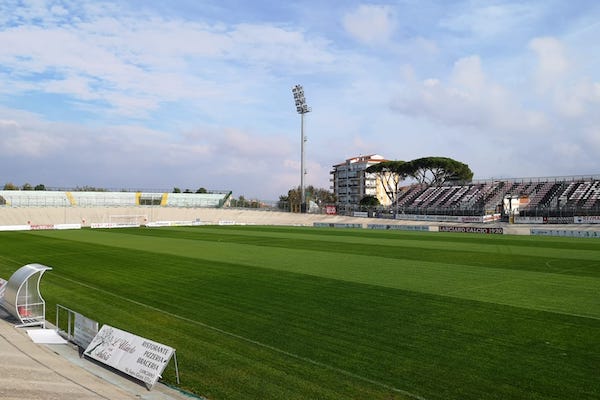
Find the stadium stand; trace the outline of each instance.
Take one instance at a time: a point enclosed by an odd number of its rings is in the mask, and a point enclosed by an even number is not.
[[[40,191],[4,190],[0,193],[0,205],[12,207],[122,207],[153,206],[193,208],[212,207],[224,207],[232,192],[206,193],[160,193],[138,192],[106,192],[100,191],[96,192],[82,191]]]
[[[66,192],[56,191],[0,191],[0,197],[5,200],[2,203],[7,206],[18,207],[63,207],[69,203]]]
[[[223,193],[213,193],[195,194],[191,195],[187,193],[168,193],[166,203],[166,207],[222,207],[226,199]]]
[[[73,206],[86,207],[105,207],[107,206],[122,207],[140,205],[137,201],[137,197],[135,192],[66,192],[70,194],[69,199],[70,197]]]
[[[399,212],[406,214],[457,215],[485,215],[502,211],[506,198],[519,199],[521,206],[519,212],[523,215],[600,215],[600,176],[586,177],[540,178],[473,181],[462,184],[451,183],[437,186],[431,186],[420,184],[416,184],[403,188],[396,202],[393,206]]]

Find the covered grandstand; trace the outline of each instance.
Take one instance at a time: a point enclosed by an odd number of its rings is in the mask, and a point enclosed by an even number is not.
[[[397,216],[426,215],[466,216],[507,215],[518,215],[522,217],[551,217],[600,216],[600,176],[574,176],[568,177],[498,179],[476,180],[463,183],[450,182],[440,185],[415,184],[402,187],[399,192],[395,203],[389,207],[380,207],[378,211]],[[360,207],[356,207],[352,210],[340,210],[345,212],[357,211]]]
[[[231,196],[231,192],[189,193],[145,192],[115,192],[93,191],[38,191],[16,190],[0,190],[0,205],[12,207],[129,207],[142,206],[179,207],[224,207]]]

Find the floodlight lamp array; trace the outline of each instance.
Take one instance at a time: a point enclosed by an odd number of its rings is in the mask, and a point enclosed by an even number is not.
[[[304,91],[302,86],[298,84],[298,85],[293,86],[292,91],[294,98],[296,109],[299,114],[302,114],[307,113],[311,111],[311,108],[306,104],[306,100],[304,96]]]

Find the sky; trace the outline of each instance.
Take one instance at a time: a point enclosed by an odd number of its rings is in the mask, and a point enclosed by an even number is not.
[[[409,160],[429,156],[449,157],[468,164],[477,179],[600,175],[600,2],[593,0],[488,1],[414,0],[367,2],[351,0],[248,1],[244,0],[132,0],[126,1],[0,0],[0,183],[67,188],[89,186],[116,189],[169,190],[173,188],[223,190],[252,199],[274,200],[300,184],[300,115],[296,113],[291,88],[301,83],[311,112],[305,115],[306,184],[329,190],[332,166],[358,155],[379,154],[390,160]]]

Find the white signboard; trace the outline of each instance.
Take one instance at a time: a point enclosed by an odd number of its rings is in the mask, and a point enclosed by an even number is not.
[[[101,329],[89,345],[84,354],[146,383],[151,387],[157,382],[173,354],[174,349],[170,347],[132,334],[104,324]]]
[[[98,322],[90,319],[78,313],[74,313],[75,317],[74,322],[74,343],[83,348],[87,348],[91,342],[98,332]]]
[[[93,223],[89,225],[92,229],[101,228],[124,228],[139,227],[142,226],[138,223],[132,224],[134,223]]]
[[[147,228],[148,227],[172,227],[187,226],[191,226],[202,225],[202,222],[198,221],[154,221],[156,222],[152,222],[146,223]]]
[[[0,226],[0,231],[20,231],[31,230],[31,229],[30,225],[7,225],[5,226]]]
[[[600,216],[576,216],[573,221],[577,224],[600,224]]]

